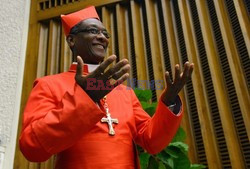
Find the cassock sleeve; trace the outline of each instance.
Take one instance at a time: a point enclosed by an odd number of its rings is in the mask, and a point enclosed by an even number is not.
[[[19,140],[20,149],[26,158],[30,161],[39,162],[47,160],[53,155],[66,149],[73,145],[81,136],[87,132],[105,115],[81,88],[81,87],[75,84],[73,91],[66,91],[59,102],[55,100],[55,95],[45,80],[41,80],[35,82],[24,112],[23,127]]]
[[[142,109],[141,105],[139,101],[135,95],[133,91],[132,90],[133,109],[135,116],[135,120],[137,132],[135,140],[136,144],[137,144],[144,148],[148,153],[152,154],[156,154],[163,150],[171,141],[178,129],[182,118],[183,111],[180,98],[178,97],[177,101],[177,105],[180,109],[179,110],[180,112],[176,115],[172,112],[170,110],[161,100],[161,97],[156,110],[156,111],[152,118],[146,113]]]

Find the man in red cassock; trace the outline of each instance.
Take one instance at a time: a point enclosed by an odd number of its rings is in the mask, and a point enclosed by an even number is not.
[[[145,113],[133,91],[120,83],[127,79],[129,75],[128,73],[130,68],[128,60],[124,59],[115,64],[116,56],[111,54],[105,61],[104,59],[108,45],[110,36],[100,20],[94,6],[91,6],[84,9],[68,15],[61,15],[62,23],[68,44],[73,53],[73,58],[78,62],[72,64],[69,71],[62,73],[37,79],[34,83],[33,89],[30,95],[24,112],[23,123],[23,128],[19,140],[20,148],[25,157],[30,161],[37,162],[41,162],[49,159],[52,155],[56,155],[56,169],[138,169],[140,168],[134,144],[137,144],[144,148],[148,153],[155,154],[159,152],[167,146],[175,134],[179,126],[183,112],[182,108],[182,104],[178,94],[192,74],[194,64],[186,62],[182,74],[178,65],[175,66],[175,77],[173,83],[167,71],[165,75],[167,86],[160,98],[156,112],[152,118],[146,113]]]

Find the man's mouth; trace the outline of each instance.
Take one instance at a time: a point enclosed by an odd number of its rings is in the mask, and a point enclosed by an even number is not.
[[[95,44],[94,46],[101,49],[105,49],[104,45],[99,44]]]

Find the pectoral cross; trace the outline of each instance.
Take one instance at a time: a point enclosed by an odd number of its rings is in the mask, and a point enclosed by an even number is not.
[[[118,124],[118,119],[112,119],[109,112],[108,111],[107,109],[106,111],[106,116],[108,116],[103,118],[102,117],[101,122],[106,122],[108,124],[109,130],[109,135],[110,135],[114,136],[115,134],[114,128],[113,127],[113,123]]]

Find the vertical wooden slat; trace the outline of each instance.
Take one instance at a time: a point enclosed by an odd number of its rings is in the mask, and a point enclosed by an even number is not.
[[[171,66],[173,75],[174,78],[174,69],[176,64],[180,63],[179,55],[177,46],[176,37],[176,32],[175,34],[173,19],[171,7],[170,0],[161,0],[164,18],[164,21],[166,29],[166,33],[168,45],[170,61]],[[183,127],[186,132],[187,137],[186,141],[189,146],[189,154],[190,160],[194,163],[198,163],[196,153],[194,146],[195,145],[193,136],[191,132],[191,124],[188,114],[187,108],[185,104],[184,103],[183,107],[185,114],[184,114],[181,126]],[[182,99],[183,101],[185,97],[185,96],[183,91],[181,91],[180,94],[179,94]]]
[[[49,52],[45,52],[45,58],[48,53],[48,57],[47,64],[48,62],[47,69],[47,74],[54,74],[59,73],[59,68],[61,68],[60,64],[62,61],[63,59],[63,67],[62,65],[63,69],[66,61],[67,64],[67,59],[65,55],[63,54],[61,54],[62,59],[60,63],[59,63],[59,59],[60,41],[62,38],[60,29],[60,25],[55,21],[51,20],[49,25],[50,27],[49,38],[44,39],[45,40],[47,41],[49,39],[49,47],[45,46],[47,47],[42,46],[42,43],[39,47],[39,52],[45,49],[42,48],[44,48]],[[53,162],[53,157],[48,160],[39,164],[39,169],[52,169],[54,161]],[[44,67],[41,69],[45,69],[46,67],[46,63],[40,65]],[[40,42],[43,41],[43,37],[42,39],[41,37]],[[47,60],[43,58],[42,60],[45,61]],[[63,48],[61,48],[61,51],[65,49]],[[42,42],[45,43],[47,46],[47,42]],[[46,75],[45,73],[43,76]],[[44,54],[42,53],[41,53],[42,55]]]
[[[61,37],[62,33],[60,32],[62,32],[60,26],[61,28],[60,22],[56,21],[55,22],[55,32],[56,30],[55,34],[56,32],[55,37],[55,42],[54,46],[55,50],[55,65],[54,63],[55,69],[55,73],[59,73],[60,71],[60,55],[61,41]]]
[[[139,4],[138,4],[133,0],[131,2],[130,0],[131,9],[132,21],[133,33],[134,39],[135,53],[137,69],[137,74],[138,80],[148,80],[148,78],[147,74],[148,70],[146,64],[145,55],[145,40],[144,35],[142,31],[143,29],[142,22],[142,18]]]
[[[43,24],[42,23],[40,28],[39,45],[38,57],[37,72],[37,78],[42,77],[46,75],[46,60],[47,56],[48,42],[48,26]]]
[[[64,33],[62,30],[61,35],[61,43],[60,52],[61,50],[60,59],[60,72],[64,72],[66,68],[65,66],[67,63],[67,47],[66,49],[67,45],[66,38],[64,35]]]
[[[166,31],[168,44],[170,59],[172,70],[173,74],[174,73],[174,68],[175,70],[174,66],[179,63],[180,63],[179,56],[176,39],[176,34],[174,28],[173,22],[173,18],[171,8],[170,0],[161,0],[163,10],[164,18],[164,22],[166,27]]]
[[[48,57],[47,62],[47,75],[50,75],[58,73],[59,69],[59,56],[60,38],[60,28],[58,23],[52,20],[50,22],[49,39]]]
[[[42,169],[54,169],[53,165],[54,167],[53,163],[54,164],[53,156],[52,158],[51,156],[51,158],[42,164],[44,165],[39,168]]]
[[[107,49],[107,53],[106,58],[109,56],[114,54],[117,55],[116,53],[115,46],[118,44],[115,44],[115,40],[116,36],[115,38],[114,22],[114,13],[109,10],[105,5],[103,8],[102,6],[102,22],[104,26],[111,35],[111,38],[109,40],[109,45]]]
[[[118,36],[119,42],[118,40],[119,46],[119,54],[120,60],[124,59],[128,59],[128,40],[127,36],[128,32],[128,25],[126,23],[126,13],[125,15],[126,9],[119,4],[116,4],[116,7],[117,23]]]
[[[114,35],[113,20],[113,14],[106,8],[108,7],[102,7],[102,22],[105,27],[107,30],[111,35],[111,37],[109,41],[109,45],[107,51],[107,56],[109,56],[113,54],[114,54],[114,46],[113,42],[115,41],[114,39]]]
[[[53,63],[55,55],[54,56],[52,50],[55,48],[52,46],[53,42],[53,36],[51,35],[55,34],[54,31],[54,26],[53,28],[54,23],[53,20],[51,20],[49,26],[49,46],[48,50],[47,63],[47,69],[46,74],[49,75],[53,74]]]
[[[208,101],[207,94],[205,93],[205,89],[204,78],[202,73],[201,66],[198,54],[197,47],[197,43],[195,40],[194,31],[190,15],[190,11],[187,6],[186,0],[182,0],[178,1],[180,9],[181,17],[182,24],[184,33],[184,37],[187,49],[187,53],[189,60],[195,64],[194,74],[193,75],[193,79],[194,91],[197,103],[197,107],[199,116],[200,123],[202,124],[202,128],[201,128],[207,159],[209,168],[211,168],[216,169],[216,168],[220,169],[221,164],[220,163],[220,158],[213,128],[211,115],[209,106]]]
[[[49,7],[47,8],[51,8],[52,5],[51,0],[48,0],[49,3]]]
[[[40,162],[40,166],[39,169],[47,169],[46,166],[46,162],[42,162],[41,164]],[[50,169],[49,167],[48,169]]]
[[[28,169],[40,169],[40,167],[39,163],[29,162],[29,166]]]
[[[36,10],[38,11],[42,8],[40,2],[37,2],[36,7],[38,8]]]
[[[61,48],[60,63],[60,72],[64,72],[68,70],[70,65],[72,62],[72,53],[67,43],[66,38],[63,31],[61,31],[61,46],[60,50]]]
[[[51,157],[51,158],[44,162],[38,163],[39,165],[38,169],[54,169],[54,156]]]
[[[241,28],[245,42],[247,47],[249,58],[250,56],[250,21],[248,13],[246,9],[245,2],[244,4],[243,0],[234,0],[233,3],[234,1],[236,11]],[[250,140],[250,137],[249,138]]]
[[[54,169],[54,156],[52,156],[52,157],[48,159],[48,160],[44,162],[38,163],[36,163],[40,165],[39,166],[37,169]]]
[[[41,162],[43,163],[40,163],[40,168],[39,169],[47,169],[47,168],[45,168],[45,162]],[[48,169],[51,169],[49,167]]]
[[[43,9],[47,8],[46,7],[46,3],[44,1],[43,3]]]
[[[223,1],[219,0],[214,2],[216,11],[218,18],[222,35],[223,40],[225,47],[230,68],[231,70],[234,83],[242,114],[243,116],[249,140],[250,138],[250,123],[249,125],[250,117],[250,112],[249,114],[250,106],[250,99],[249,88],[248,88],[246,80],[244,76],[244,71],[243,71],[240,59],[235,42],[235,41],[232,30],[231,24],[230,24],[228,15],[224,5]],[[243,167],[243,165],[242,156],[239,155],[239,156],[234,153],[234,157],[235,157],[232,162],[237,166],[235,167]],[[238,163],[241,163],[242,165],[238,165]]]
[[[163,63],[163,54],[161,48],[160,40],[159,25],[159,21],[157,17],[157,10],[156,5],[154,0],[147,0],[146,2],[145,0],[147,15],[147,20],[148,24],[149,34],[151,49],[152,58],[154,74],[154,79],[157,80],[164,80]],[[156,89],[157,99],[159,99],[163,89]]]
[[[117,24],[117,28],[119,51],[119,56],[120,60],[124,59],[128,59],[129,61],[129,56],[128,58],[129,53],[128,48],[129,44],[128,39],[128,26],[126,22],[127,18],[126,13],[126,9],[123,7],[118,3],[117,5],[116,3],[116,8]],[[130,75],[132,74],[132,70],[130,70]],[[124,81],[125,85],[127,84],[127,81]]]

